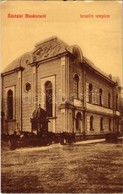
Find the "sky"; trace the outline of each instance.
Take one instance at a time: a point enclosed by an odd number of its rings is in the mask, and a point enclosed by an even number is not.
[[[122,4],[117,1],[116,2],[110,1],[85,2],[77,1],[6,1],[1,4],[1,49],[1,71],[10,63],[15,59],[20,56],[26,52],[32,51],[37,43],[52,36],[57,36],[65,42],[71,45],[78,45],[82,50],[83,55],[89,59],[99,68],[106,73],[114,76],[118,76],[123,86],[123,80],[122,76],[123,72],[122,55]],[[38,15],[46,14],[46,18],[25,18],[24,15],[27,14],[40,14]],[[23,14],[23,18],[8,18],[8,14]],[[105,15],[103,14],[110,16],[107,18],[96,18],[96,15]],[[88,15],[93,15],[93,18],[83,18]],[[85,16],[81,18],[80,15]]]

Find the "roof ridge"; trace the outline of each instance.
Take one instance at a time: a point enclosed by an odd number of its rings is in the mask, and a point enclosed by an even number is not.
[[[35,47],[41,46],[40,45],[48,42],[59,38],[56,36],[52,36],[50,37],[45,39],[37,43],[36,43]]]
[[[48,38],[37,43],[36,42],[35,49],[33,50],[40,48],[40,46],[46,43],[50,42],[54,40],[59,41],[59,44],[63,43],[64,45],[69,46],[71,45],[69,45],[58,37],[56,36],[52,36]]]
[[[115,82],[112,75],[110,74],[108,74],[95,65],[91,60],[84,56],[84,58],[85,62],[89,64],[90,66],[103,75],[112,81]]]

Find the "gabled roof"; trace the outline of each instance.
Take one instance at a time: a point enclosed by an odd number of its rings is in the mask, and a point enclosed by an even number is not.
[[[13,61],[4,69],[2,73],[5,73],[19,68],[21,64],[21,57],[19,57]]]

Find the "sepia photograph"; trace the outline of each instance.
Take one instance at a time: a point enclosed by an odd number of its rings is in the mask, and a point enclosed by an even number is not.
[[[123,193],[123,102],[123,81],[122,30],[122,1],[1,1],[1,64],[0,68],[1,76],[1,193]]]

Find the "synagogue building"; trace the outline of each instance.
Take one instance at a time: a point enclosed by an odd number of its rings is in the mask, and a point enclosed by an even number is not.
[[[120,114],[119,110],[120,90],[117,82],[113,81],[112,76],[103,72],[99,69],[89,60],[85,57],[80,47],[76,45],[70,46],[63,41],[56,37],[52,37],[36,44],[32,52],[28,52],[24,54],[19,58],[15,59],[4,71],[2,74],[2,131],[7,134],[12,134],[15,129],[22,131],[31,131],[31,120],[33,111],[41,104],[41,108],[45,109],[50,122],[48,122],[48,130],[56,133],[63,132],[73,132],[77,134],[103,134],[109,132],[115,132],[120,131]]]

